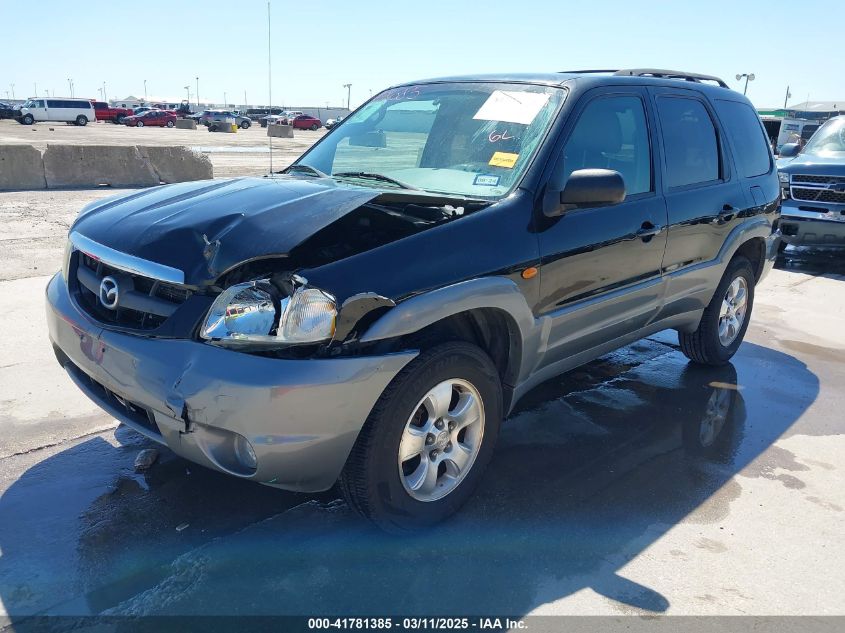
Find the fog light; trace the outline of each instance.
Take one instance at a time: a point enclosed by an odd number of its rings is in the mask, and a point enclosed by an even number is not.
[[[254,449],[248,440],[244,437],[240,435],[236,435],[235,444],[235,450],[237,458],[244,467],[250,470],[256,470],[257,466],[257,458]]]

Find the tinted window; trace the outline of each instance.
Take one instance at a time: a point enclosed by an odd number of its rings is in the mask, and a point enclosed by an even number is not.
[[[762,129],[758,115],[750,106],[744,103],[722,100],[716,100],[715,105],[719,116],[733,142],[733,146],[739,172],[745,177],[753,177],[768,173],[771,167],[770,152],[766,136]]]
[[[665,153],[667,183],[670,188],[718,180],[719,176],[719,153],[716,130],[704,105],[698,100],[686,98],[665,97],[658,99],[658,111],[661,123]]]
[[[647,124],[642,102],[637,96],[599,98],[589,103],[580,116],[564,149],[564,164],[565,172],[563,182],[574,171],[587,168],[599,168],[615,170],[621,174],[625,183],[627,196],[651,191],[651,157]]]

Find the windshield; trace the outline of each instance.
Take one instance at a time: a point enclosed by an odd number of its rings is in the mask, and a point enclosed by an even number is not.
[[[817,130],[808,143],[802,153],[807,154],[822,154],[834,152],[839,153],[845,152],[845,116],[841,116],[829,120]]]
[[[353,114],[348,115],[328,135],[297,162],[339,179],[361,185],[383,187],[403,186],[438,193],[481,198],[498,198],[507,194],[519,181],[550,126],[566,94],[563,89],[543,86],[499,83],[453,83],[414,85],[382,92]]]

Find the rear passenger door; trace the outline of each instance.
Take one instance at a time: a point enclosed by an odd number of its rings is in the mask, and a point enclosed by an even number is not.
[[[643,327],[656,312],[662,295],[661,267],[666,241],[666,209],[659,191],[660,182],[653,149],[656,142],[651,110],[645,90],[637,87],[591,90],[578,103],[570,118],[575,123],[564,132],[565,140],[549,184],[549,190],[561,190],[572,171],[589,168],[612,169],[622,174],[626,189],[625,201],[611,206],[575,209],[564,213],[561,218],[539,218],[539,243],[542,261],[540,302],[536,311],[550,317],[551,327],[543,365],[554,363]]]
[[[745,193],[733,168],[725,138],[710,105],[698,91],[672,88],[648,88],[655,104],[659,126],[663,158],[663,190],[666,200],[669,224],[667,245],[663,265],[665,273],[671,274],[715,259],[728,234],[740,221],[737,216],[748,206]]]

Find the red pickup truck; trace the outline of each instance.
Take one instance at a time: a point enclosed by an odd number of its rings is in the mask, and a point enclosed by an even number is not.
[[[133,109],[129,108],[112,107],[107,102],[92,101],[95,110],[95,114],[97,121],[111,121],[118,124],[123,123],[123,119],[134,114]]]

